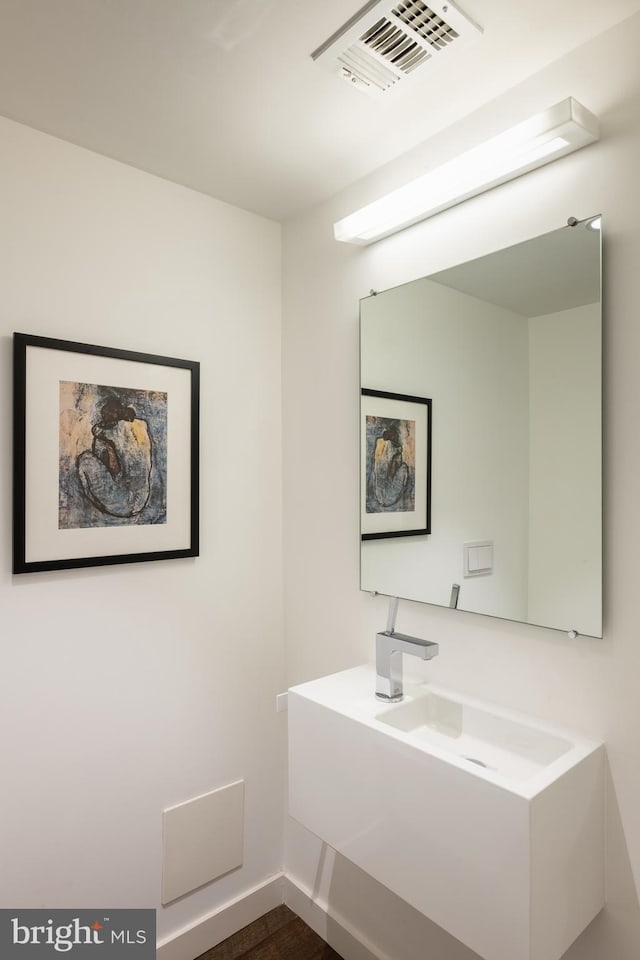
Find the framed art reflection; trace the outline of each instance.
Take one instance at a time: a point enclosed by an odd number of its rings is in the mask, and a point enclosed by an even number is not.
[[[363,540],[394,537],[425,535],[430,533],[431,523],[430,485],[431,471],[431,399],[423,398],[368,389],[361,389],[361,536]]]

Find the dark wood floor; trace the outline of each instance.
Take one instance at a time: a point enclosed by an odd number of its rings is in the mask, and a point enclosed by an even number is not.
[[[281,905],[210,950],[200,956],[197,960],[343,960],[340,956],[331,948],[285,905]]]

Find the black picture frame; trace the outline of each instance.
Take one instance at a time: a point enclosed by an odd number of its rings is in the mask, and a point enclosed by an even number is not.
[[[363,388],[361,394],[361,540],[367,540],[426,535],[431,534],[431,476],[432,400],[427,398]]]
[[[199,556],[199,420],[200,362],[20,333],[13,333],[13,574],[18,574]]]

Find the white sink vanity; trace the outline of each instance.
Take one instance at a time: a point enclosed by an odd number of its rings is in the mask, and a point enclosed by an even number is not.
[[[376,675],[372,667],[362,666],[292,688],[289,692],[289,799],[291,815],[318,837],[487,960],[558,960],[604,905],[603,836],[604,752],[603,745],[430,684],[405,685],[403,702],[383,704],[375,696]]]
[[[602,637],[602,218],[594,216],[516,245],[364,298],[360,303],[361,469],[361,588],[368,592],[466,611],[563,631],[574,641],[579,634]],[[359,667],[295,687],[289,693],[290,814],[313,833],[486,960],[559,960],[604,905],[604,749],[602,744],[427,683],[402,688],[402,656],[432,658],[439,645],[395,632],[395,599],[386,630],[376,637],[376,668]],[[547,669],[555,669],[553,647],[546,645]]]

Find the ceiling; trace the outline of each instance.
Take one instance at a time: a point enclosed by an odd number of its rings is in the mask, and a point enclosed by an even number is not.
[[[541,236],[431,275],[428,279],[525,317],[544,316],[601,301],[601,231],[589,227],[592,220],[586,220],[572,226],[568,225]]]
[[[310,54],[364,4],[362,0],[0,0],[0,114],[273,219],[284,220],[323,200],[432,136],[559,57],[640,9],[638,0],[457,0],[462,11],[484,29],[483,38],[438,65],[428,64],[379,100],[357,90],[310,59]]]

